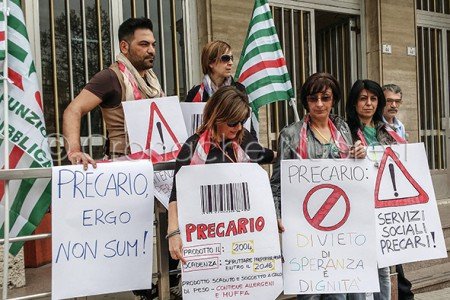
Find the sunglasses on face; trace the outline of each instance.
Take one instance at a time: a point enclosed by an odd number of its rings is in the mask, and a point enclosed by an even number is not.
[[[227,123],[227,126],[235,128],[233,127],[235,127],[239,124],[243,125],[242,126],[247,122],[248,118],[245,119],[241,121]]]
[[[332,95],[327,94],[323,94],[320,96],[316,94],[317,95],[308,95],[306,98],[308,102],[314,103],[319,101],[320,99],[323,102],[328,102],[332,100]]]
[[[221,62],[226,63],[230,62],[228,61],[233,61],[234,59],[233,60],[233,55],[225,54],[223,54],[220,58]]]

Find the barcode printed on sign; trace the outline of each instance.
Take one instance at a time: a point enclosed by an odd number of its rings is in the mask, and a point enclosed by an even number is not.
[[[202,114],[192,114],[191,117],[191,124],[190,131],[191,129],[190,135],[193,135],[197,130],[200,126],[202,122],[203,116]]]
[[[229,212],[250,211],[250,203],[248,189],[248,182],[242,182],[240,183],[234,183],[211,185],[204,185],[200,186],[201,192],[202,212],[205,214],[212,213]]]

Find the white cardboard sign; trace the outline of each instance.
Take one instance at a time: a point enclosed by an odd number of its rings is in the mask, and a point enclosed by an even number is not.
[[[163,204],[166,209],[168,208],[169,199],[171,194],[173,184],[174,170],[163,170],[161,171],[154,171],[154,193],[156,198]]]
[[[83,172],[82,165],[53,167],[52,174],[52,299],[70,298],[132,290],[151,288],[153,240],[153,167],[150,162],[141,160],[98,164],[96,169],[90,168]]]
[[[229,164],[211,164],[182,167],[177,175],[177,193],[179,222],[183,244],[183,255],[188,261],[182,268],[183,299],[274,299],[282,292],[282,271],[280,249],[274,205],[267,173],[258,165],[249,163],[231,163]]]
[[[206,102],[181,102],[180,105],[182,110],[183,116],[187,131],[189,136],[193,135],[197,131],[198,127],[202,124],[203,116],[203,111],[206,104]]]
[[[183,117],[177,95],[171,97],[157,98],[151,99],[122,102],[124,111],[129,141],[132,154],[150,149],[152,152],[152,159],[155,163],[154,157],[156,157],[156,161],[170,161],[175,159],[181,147],[187,138],[186,128],[183,119]]]
[[[189,136],[193,135],[197,131],[198,127],[202,124],[203,116],[203,112],[206,102],[182,102],[180,103],[183,114],[183,116],[187,131]],[[247,122],[243,125],[249,132],[250,130],[251,122],[250,117]]]
[[[374,211],[372,198],[374,179],[376,168],[367,160],[342,160],[321,159],[319,160],[286,160],[281,162],[281,199],[282,219],[285,229],[282,236],[284,287],[284,294],[320,294],[374,292],[379,291],[375,244],[375,223],[369,218]]]
[[[153,162],[170,161],[175,159],[181,147],[188,137],[179,101],[177,96],[142,100],[122,102],[123,106],[129,141],[132,154],[151,149],[150,153]],[[165,171],[156,171],[154,178],[155,197],[167,208],[168,203],[173,182],[173,171],[169,170]]]
[[[377,228],[377,250],[379,267],[384,267],[404,263],[447,257],[447,253],[434,191],[425,150],[423,143],[395,145],[388,147],[368,147],[368,159],[378,164],[378,170],[374,189],[375,217]]]

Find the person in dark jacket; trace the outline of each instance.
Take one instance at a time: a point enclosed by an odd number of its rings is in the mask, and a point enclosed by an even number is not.
[[[233,56],[231,46],[223,41],[217,40],[210,42],[203,47],[201,57],[202,73],[203,71],[204,76],[200,85],[194,86],[188,93],[185,99],[185,102],[207,102],[209,98],[213,95],[218,88],[225,86],[234,86],[241,92],[246,93],[245,87],[240,83],[234,81],[231,74],[233,63]],[[252,123],[250,131],[253,137],[257,139],[257,135]]]
[[[218,40],[216,41],[212,41],[205,45],[202,50],[201,59],[202,71],[204,75],[201,84],[193,87],[188,93],[184,102],[206,102],[215,92],[219,88],[223,86],[234,86],[241,91],[245,93],[245,87],[241,84],[234,81],[231,75],[231,72],[233,64],[233,57],[230,45],[223,41]]]
[[[250,109],[247,96],[234,87],[222,87],[215,93],[207,103],[204,110],[204,116],[202,124],[196,133],[187,139],[180,151],[177,158],[175,168],[175,176],[182,166],[203,164],[248,162],[269,163],[273,161],[274,157],[273,151],[262,147],[243,126],[243,125],[250,115]],[[174,179],[173,187],[169,202],[168,211],[168,229],[169,251],[173,259],[180,259],[185,262],[182,253],[182,240],[181,242],[178,220],[178,212],[176,194],[176,175]]]

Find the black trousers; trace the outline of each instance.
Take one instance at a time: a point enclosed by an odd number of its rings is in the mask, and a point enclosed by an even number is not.
[[[412,291],[411,290],[412,285],[410,281],[405,277],[404,271],[402,265],[396,265],[396,269],[398,281],[398,299],[401,300],[412,300],[414,299],[414,295]]]

